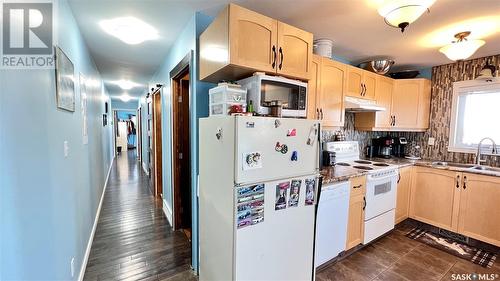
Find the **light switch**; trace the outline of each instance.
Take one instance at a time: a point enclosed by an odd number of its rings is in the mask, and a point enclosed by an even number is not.
[[[430,146],[434,146],[435,144],[435,138],[431,137],[429,137],[428,142],[429,147]]]
[[[64,141],[64,157],[67,158],[69,154],[69,146],[68,141]]]

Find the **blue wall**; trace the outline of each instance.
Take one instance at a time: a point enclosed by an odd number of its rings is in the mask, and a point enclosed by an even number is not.
[[[123,102],[122,100],[113,98],[112,100],[111,98],[111,107],[115,110],[130,110],[134,111],[137,110],[139,104],[137,100],[131,100],[127,102]]]
[[[171,178],[172,160],[171,150],[172,142],[172,124],[171,115],[172,107],[171,103],[170,72],[188,53],[192,52],[190,74],[191,80],[190,119],[191,141],[191,164],[193,168],[191,172],[192,184],[192,245],[192,265],[197,271],[198,265],[198,202],[197,197],[198,163],[198,120],[199,118],[208,116],[208,89],[214,86],[213,84],[202,82],[198,80],[198,59],[197,50],[199,34],[204,30],[213,19],[200,13],[196,13],[192,19],[188,22],[184,29],[179,35],[160,68],[151,81],[150,88],[159,83],[164,85],[162,89],[162,123],[163,149],[163,189],[164,202],[168,209],[167,213],[172,211],[172,176]],[[143,128],[146,128],[146,120],[147,108],[142,97],[141,104],[143,111]],[[147,147],[143,146],[144,163],[147,163]],[[146,139],[147,135],[145,130],[142,131],[143,143],[147,143]]]
[[[82,72],[87,80],[89,143],[83,145],[79,84],[76,85],[76,111],[72,113],[56,109],[55,100],[55,85],[54,70],[0,70],[0,223],[0,280],[77,280],[93,225],[107,172],[112,161],[111,126],[102,127],[102,115],[104,111],[104,101],[109,99],[94,63],[87,50],[68,4],[60,0],[57,16],[59,24],[57,30],[59,40],[58,44],[75,65],[75,76]],[[68,141],[70,149],[69,156],[65,159],[63,152],[63,141]],[[70,260],[75,257],[75,277],[70,276]]]

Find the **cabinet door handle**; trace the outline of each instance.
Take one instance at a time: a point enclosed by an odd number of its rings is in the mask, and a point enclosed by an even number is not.
[[[363,96],[366,96],[366,93],[367,89],[365,84],[363,82],[363,90],[364,88],[363,92]]]
[[[279,69],[281,70],[282,68],[284,57],[283,51],[281,46],[279,49],[280,57]]]
[[[463,188],[464,190],[468,187],[466,185],[467,183],[467,176],[464,176],[463,179]]]
[[[357,189],[362,187],[364,185],[360,184],[352,187],[354,188],[352,189]]]
[[[394,116],[394,127],[396,124],[396,116]]]
[[[364,83],[360,83],[360,96],[363,96],[363,90],[364,92],[363,84]]]
[[[457,175],[456,188],[460,188],[460,175]]]
[[[321,107],[320,112],[320,117],[321,115],[320,119],[323,120],[323,111]]]
[[[401,174],[398,170],[398,178],[397,182],[399,185],[401,178]]]
[[[319,110],[317,107],[316,112],[316,118],[318,121],[320,117],[319,113]]]
[[[272,68],[274,69],[276,65],[277,54],[276,51],[276,46],[273,45],[272,47],[273,57]]]
[[[363,208],[363,212],[365,210],[366,206],[366,198],[364,195],[363,200],[364,201]]]

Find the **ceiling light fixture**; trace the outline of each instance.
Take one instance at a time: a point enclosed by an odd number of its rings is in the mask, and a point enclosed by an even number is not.
[[[138,84],[132,81],[128,80],[125,80],[121,79],[123,80],[114,81],[111,83],[118,85],[121,89],[125,90],[129,90],[136,87],[140,86],[140,84]]]
[[[474,54],[479,48],[485,44],[485,41],[476,39],[477,40],[467,40],[467,38],[471,33],[470,31],[466,31],[455,34],[456,41],[452,41],[452,43],[441,48],[439,51],[444,54],[450,59],[454,61],[463,60],[468,58]]]
[[[131,100],[131,97],[126,93],[125,93],[121,95],[120,98],[123,102],[127,102]]]
[[[126,43],[132,45],[136,45],[148,40],[153,40],[159,38],[157,30],[155,28],[141,20],[134,17],[129,16],[127,17],[121,17],[113,19],[100,21],[99,24],[102,29],[109,34],[116,37]]]
[[[424,12],[429,11],[429,7],[436,1],[434,0],[386,0],[379,6],[378,10],[379,14],[384,17],[385,23],[393,27],[400,28],[403,33],[405,28],[418,19]]]

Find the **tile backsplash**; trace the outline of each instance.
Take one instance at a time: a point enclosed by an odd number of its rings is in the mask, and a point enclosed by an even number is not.
[[[346,113],[345,122],[344,127],[339,129],[346,135],[346,140],[356,140],[360,142],[361,156],[363,156],[367,145],[371,144],[371,139],[381,136],[388,136],[397,137],[402,136],[406,137],[409,143],[407,153],[412,154],[416,145],[420,146],[420,154],[425,159],[440,160],[445,161],[465,163],[474,163],[476,154],[448,152],[449,131],[450,121],[453,86],[453,82],[474,79],[479,73],[483,66],[488,63],[500,68],[500,55],[486,57],[444,65],[438,66],[432,68],[432,82],[430,127],[425,133],[407,132],[370,132],[358,131],[354,129],[355,113]],[[496,156],[485,156],[487,166],[488,165],[500,167],[500,157]],[[323,141],[332,141],[336,130],[324,130],[322,137]],[[428,146],[427,141],[429,137],[435,137],[435,146]]]

